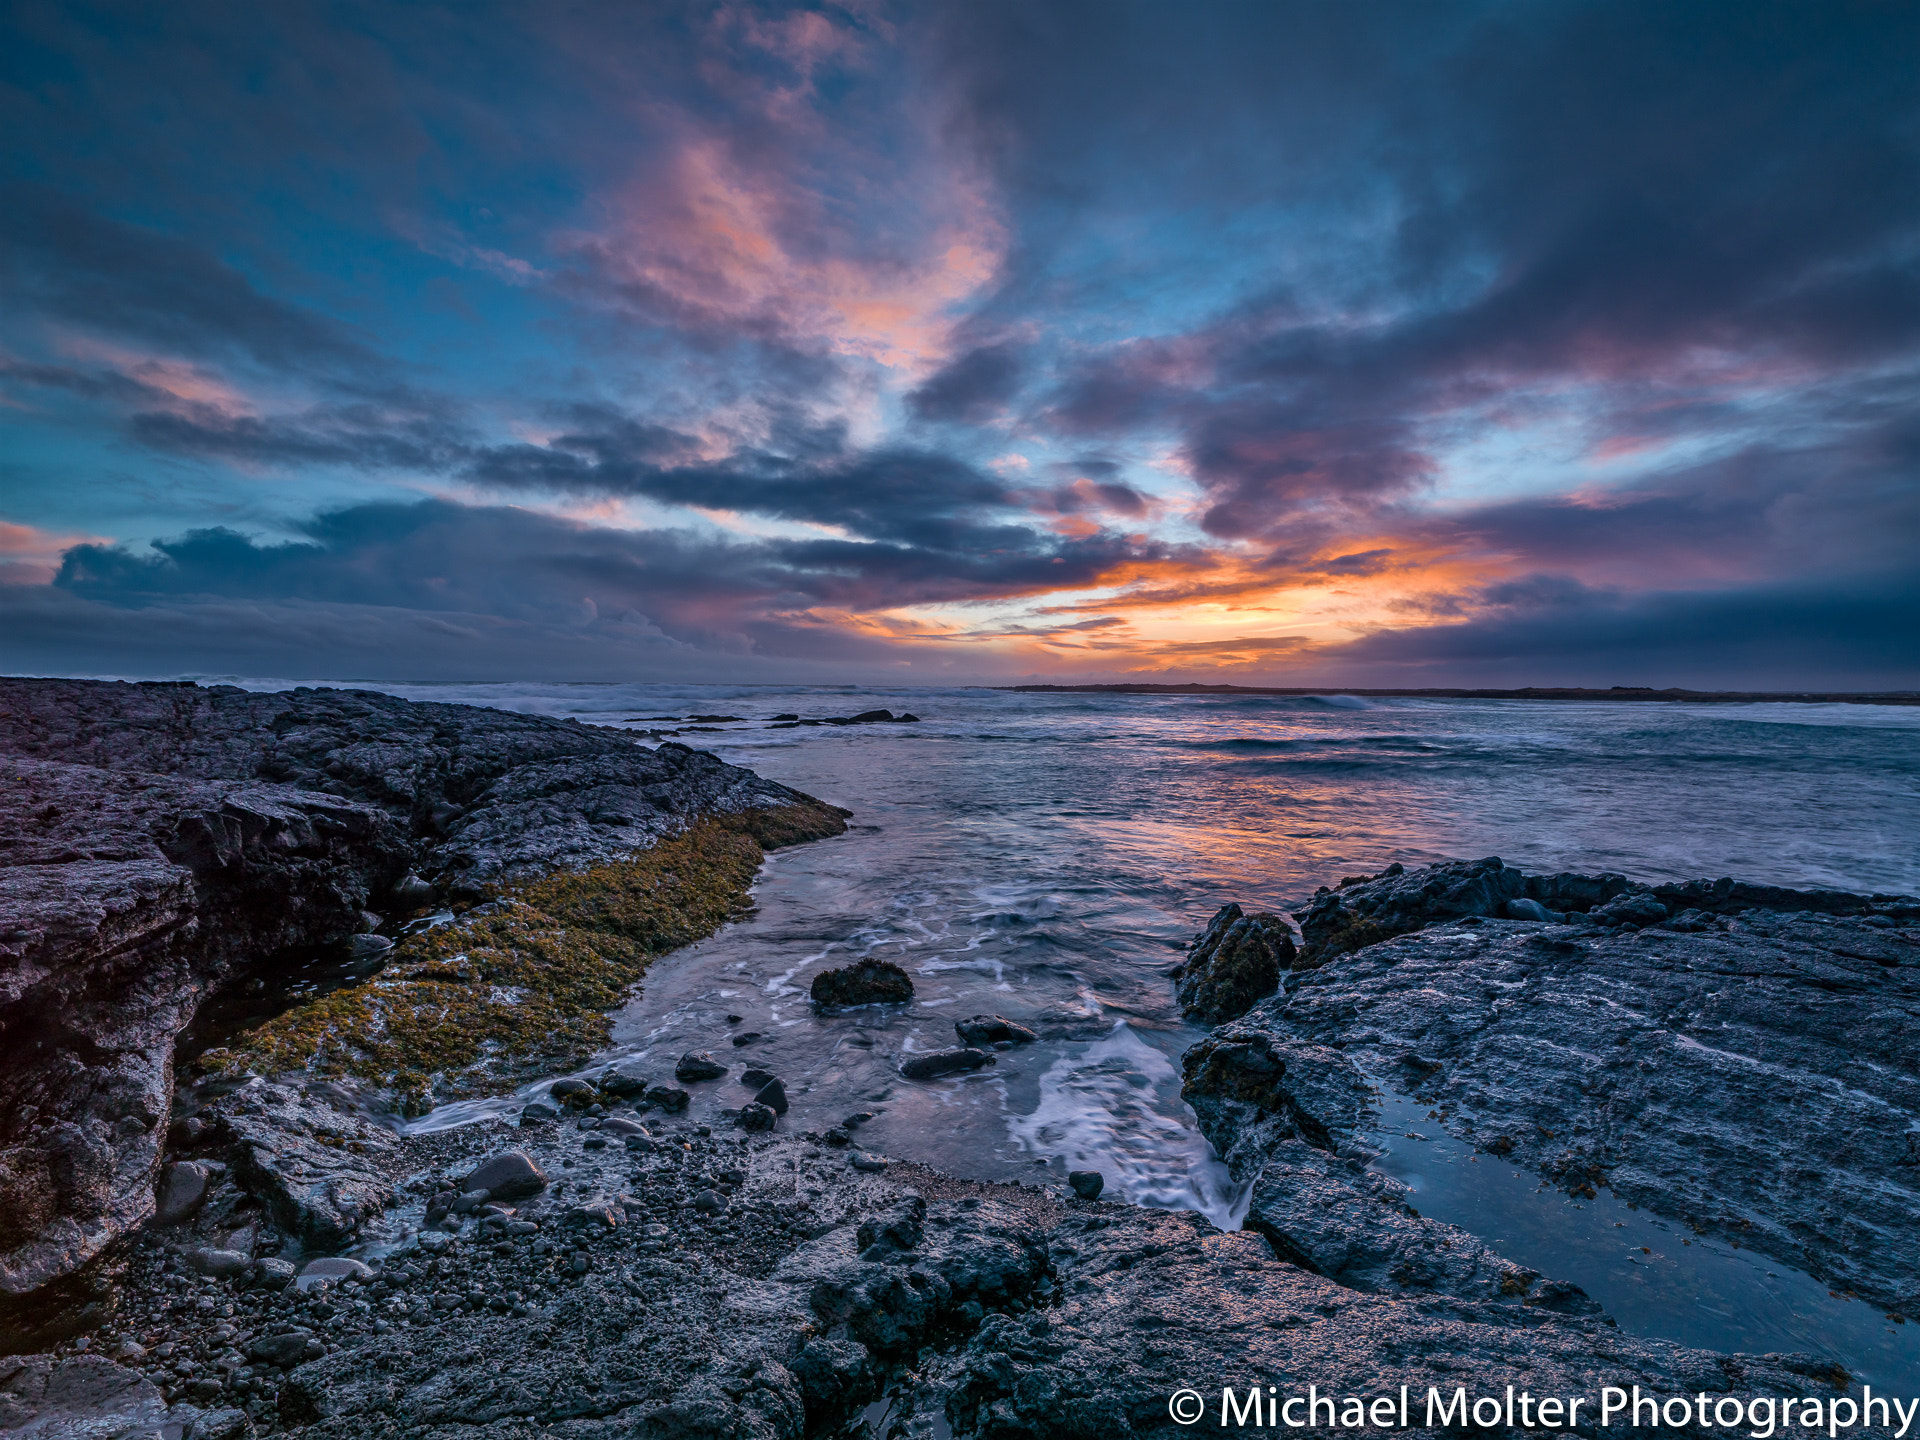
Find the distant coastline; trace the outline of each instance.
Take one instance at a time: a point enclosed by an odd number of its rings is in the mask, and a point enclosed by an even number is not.
[[[987,687],[999,691],[1030,693],[1090,693],[1154,695],[1303,696],[1334,694],[1372,697],[1719,703],[1774,703],[1920,705],[1920,691],[1866,692],[1761,692],[1699,691],[1675,688],[1611,687],[1606,689],[1567,687],[1531,687],[1515,689],[1451,688],[1254,687],[1227,685],[1137,683],[1068,685],[1039,684]]]

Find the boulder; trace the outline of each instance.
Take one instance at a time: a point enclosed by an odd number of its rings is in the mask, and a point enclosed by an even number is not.
[[[1246,915],[1236,903],[1219,909],[1204,931],[1189,945],[1188,956],[1177,974],[1176,996],[1185,1014],[1210,1024],[1236,1018],[1259,1000],[1277,991],[1282,973],[1292,968],[1297,956],[1292,934],[1282,919],[1267,913]]]
[[[951,1048],[912,1055],[904,1059],[899,1066],[899,1073],[908,1079],[925,1080],[957,1073],[974,1071],[996,1062],[992,1052],[971,1048]]]
[[[155,1223],[164,1226],[177,1225],[190,1219],[205,1201],[211,1177],[208,1167],[197,1162],[185,1161],[170,1164],[163,1170],[156,1198]]]
[[[820,972],[812,980],[810,994],[815,1004],[832,1007],[848,1007],[879,1003],[903,1003],[911,999],[914,992],[912,982],[904,969],[888,961],[865,959],[854,965]]]
[[[463,1191],[484,1190],[494,1197],[505,1200],[528,1198],[544,1191],[548,1184],[547,1177],[524,1151],[510,1150],[489,1158],[469,1173],[462,1182]]]

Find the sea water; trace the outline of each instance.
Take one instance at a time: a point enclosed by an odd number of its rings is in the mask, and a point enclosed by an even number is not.
[[[613,1047],[583,1074],[617,1061],[666,1078],[681,1052],[708,1049],[734,1069],[762,1066],[783,1078],[793,1105],[787,1128],[815,1129],[865,1110],[859,1145],[984,1180],[1099,1170],[1113,1198],[1199,1211],[1226,1229],[1239,1225],[1247,1196],[1214,1157],[1179,1095],[1179,1057],[1204,1032],[1180,1016],[1166,972],[1220,904],[1295,910],[1320,886],[1387,866],[1496,855],[1528,870],[1618,871],[1646,882],[1722,876],[1793,886],[1915,893],[1920,878],[1920,709],[1872,706],[1033,694],[974,689],[511,684],[378,686],[408,698],[488,705],[646,731],[674,727],[647,716],[745,716],[676,738],[853,811],[847,835],[771,853],[754,891],[754,913],[658,963],[617,1019]],[[1428,1197],[1461,1223],[1550,1275],[1590,1285],[1634,1333],[1658,1334],[1662,1303],[1639,1291],[1535,1250],[1534,1180],[1515,1170],[1507,1183]],[[1043,1034],[974,1075],[916,1084],[896,1074],[903,1056],[956,1044],[953,1020],[978,1013],[1004,1014]],[[871,956],[903,965],[915,983],[914,1003],[820,1016],[807,1001],[813,974]],[[1711,1321],[1730,1281],[1719,1271],[1684,1281],[1711,1300],[1690,1315],[1685,1339],[1723,1349],[1808,1338],[1820,1319],[1766,1338]],[[843,716],[878,707],[917,714],[919,723],[771,729],[772,715]],[[1713,1247],[1675,1244],[1608,1260],[1621,1275],[1692,1265]],[[545,1087],[440,1109],[419,1123],[428,1129],[515,1110]],[[731,1077],[696,1088],[695,1121],[751,1098]],[[1885,1334],[1876,1369],[1905,1366],[1905,1337]],[[1772,1278],[1810,1305],[1812,1280]],[[1744,1260],[1727,1274],[1769,1278]],[[1734,1288],[1757,1306],[1766,1290]]]

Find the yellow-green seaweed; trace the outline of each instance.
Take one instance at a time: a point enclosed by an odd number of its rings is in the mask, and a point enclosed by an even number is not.
[[[439,1103],[499,1090],[536,1075],[578,1067],[610,1040],[611,1015],[654,957],[709,935],[750,906],[749,888],[767,848],[844,832],[844,811],[816,803],[713,816],[620,861],[501,887],[492,905],[397,943],[381,973],[363,984],[319,996],[200,1056],[199,1065],[211,1072],[305,1073],[319,1078],[355,1077],[387,1091],[402,1114],[419,1114]]]

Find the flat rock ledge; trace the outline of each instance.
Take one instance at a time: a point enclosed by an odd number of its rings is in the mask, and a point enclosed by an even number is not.
[[[714,1135],[654,1117],[618,1151],[586,1148],[592,1134],[550,1120],[514,1128],[493,1124],[396,1140],[376,1161],[396,1194],[388,1221],[421,1227],[358,1269],[309,1265],[301,1282],[271,1251],[285,1240],[235,1177],[221,1174],[197,1219],[177,1231],[150,1229],[116,1251],[85,1336],[0,1369],[4,1423],[38,1434],[156,1438],[158,1416],[196,1437],[302,1436],[317,1440],[523,1440],[556,1433],[583,1440],[678,1436],[773,1440],[840,1434],[867,1404],[886,1395],[918,1436],[940,1415],[960,1440],[1103,1440],[1191,1433],[1168,1418],[1174,1390],[1259,1382],[1342,1393],[1500,1394],[1518,1379],[1538,1393],[1597,1395],[1606,1384],[1676,1394],[1833,1396],[1837,1376],[1811,1357],[1718,1355],[1624,1337],[1590,1307],[1528,1305],[1483,1284],[1469,1293],[1397,1283],[1390,1294],[1317,1273],[1255,1230],[1221,1234],[1198,1215],[1078,1199],[1060,1185],[982,1185],[846,1149],[843,1136]],[[489,1173],[513,1173],[518,1194],[503,1201],[455,1191]],[[78,1428],[116,1404],[127,1425]],[[228,1104],[263,1104],[256,1081]]]
[[[401,921],[439,905],[469,906],[519,882],[613,864],[711,824],[736,839],[728,863],[750,874],[757,848],[841,832],[847,813],[676,743],[648,750],[621,732],[473,707],[417,703],[369,692],[315,689],[261,695],[226,686],[0,679],[0,1297],[27,1297],[77,1269],[154,1213],[157,1172],[171,1117],[175,1052],[197,1016],[276,985],[323,955],[377,970]],[[344,1223],[373,1198],[343,1191],[300,1205]],[[732,880],[705,901],[715,924],[729,912]],[[580,1005],[603,998],[579,985]]]
[[[1575,1304],[1543,1277],[1505,1272],[1475,1240],[1410,1216],[1394,1183],[1365,1171],[1382,1086],[1415,1099],[1452,1134],[1587,1197],[1603,1186],[1634,1205],[1782,1261],[1895,1315],[1920,1318],[1920,919],[1914,898],[1794,891],[1719,881],[1647,888],[1614,876],[1528,876],[1493,860],[1391,873],[1324,892],[1302,915],[1314,969],[1286,975],[1282,989],[1187,1052],[1184,1091],[1207,1137],[1254,1194],[1249,1222],[1302,1264],[1375,1290],[1408,1273],[1457,1295],[1502,1292],[1509,1303]],[[1371,926],[1369,943],[1340,949]],[[1508,918],[1552,908],[1550,919]]]

